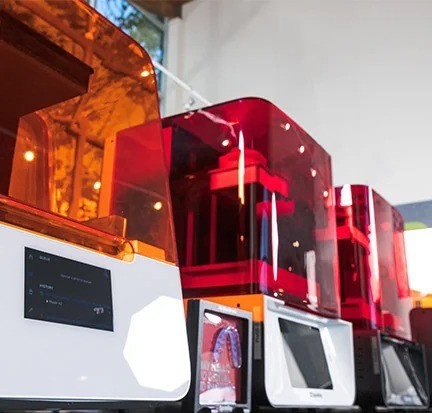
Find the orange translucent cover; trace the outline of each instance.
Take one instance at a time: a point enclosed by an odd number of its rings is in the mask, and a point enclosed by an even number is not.
[[[108,246],[113,239],[122,240],[119,245],[133,246],[135,251],[154,258],[176,262],[175,248],[162,147],[158,96],[155,75],[150,57],[139,45],[81,0],[54,1],[7,0],[0,3],[0,51],[3,60],[0,69],[0,84],[2,90],[0,124],[0,210],[7,204],[8,214],[0,214],[0,220],[117,256],[124,257]],[[128,166],[119,148],[127,149],[129,139],[147,151],[151,147],[152,167],[158,174],[158,179],[142,177],[139,181],[133,179],[132,165]],[[120,158],[130,175],[122,174],[122,184],[134,187],[135,193],[122,199],[122,208],[112,209],[110,199],[114,182],[110,174]],[[38,209],[50,214],[40,214],[38,225],[30,224],[31,219],[11,219],[11,209],[22,209],[27,218]],[[137,137],[122,131],[152,121],[155,125],[148,134]],[[136,220],[131,212],[139,214],[147,210],[146,220]],[[55,222],[63,224],[64,231],[57,231]],[[140,162],[145,163],[147,154],[142,151]],[[89,243],[89,233],[93,241]]]

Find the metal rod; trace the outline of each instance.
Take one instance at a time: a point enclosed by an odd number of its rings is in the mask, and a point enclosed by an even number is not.
[[[190,86],[175,75],[158,62],[155,60],[153,60],[153,64],[155,68],[159,70],[165,75],[175,82],[175,83],[188,92],[190,96],[199,100],[207,106],[211,106],[211,102],[202,96],[197,92]]]

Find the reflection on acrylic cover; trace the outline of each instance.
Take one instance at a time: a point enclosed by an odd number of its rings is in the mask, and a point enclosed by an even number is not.
[[[205,311],[203,321],[203,334],[201,358],[200,383],[200,404],[231,404],[244,402],[243,397],[242,386],[246,383],[243,377],[242,352],[242,347],[241,345],[245,332],[242,319],[213,312]]]

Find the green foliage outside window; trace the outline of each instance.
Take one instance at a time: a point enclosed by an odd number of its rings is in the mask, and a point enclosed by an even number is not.
[[[161,62],[163,57],[163,50],[164,34],[162,29],[155,24],[143,13],[126,0],[93,0],[92,5],[102,14],[143,46],[154,60]]]

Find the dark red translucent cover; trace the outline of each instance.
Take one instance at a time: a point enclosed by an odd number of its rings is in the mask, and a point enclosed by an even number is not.
[[[409,312],[412,306],[408,278],[405,254],[403,219],[399,212],[378,194],[369,187],[361,185],[345,185],[336,189],[337,207],[338,240],[340,264],[342,311],[342,317],[353,322],[356,329],[380,329],[398,338],[411,339]]]
[[[283,299],[287,303],[331,316],[339,316],[340,310],[336,238],[335,210],[330,157],[308,134],[283,112],[268,101],[256,98],[247,98],[217,105],[163,120],[166,160],[169,167],[171,195],[184,294],[188,297],[197,296],[262,293]]]

